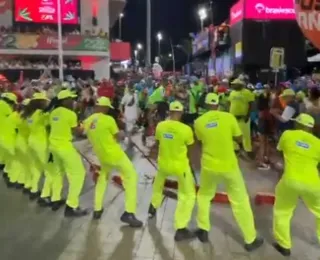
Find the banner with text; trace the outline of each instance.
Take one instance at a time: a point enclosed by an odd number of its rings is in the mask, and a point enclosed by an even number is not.
[[[269,20],[296,20],[294,5],[294,0],[249,0],[243,1],[245,0],[240,0],[231,7],[229,16],[230,20],[230,25],[232,26],[236,24],[244,19],[249,20],[262,20],[260,21]]]
[[[30,49],[39,50],[52,50],[58,48],[58,37],[54,35],[46,35],[24,34],[4,34],[0,36],[0,49],[22,49],[26,50]],[[63,38],[63,49],[66,50],[82,51],[86,51],[109,52],[109,42],[108,38],[102,37],[87,36],[75,35],[70,35]]]

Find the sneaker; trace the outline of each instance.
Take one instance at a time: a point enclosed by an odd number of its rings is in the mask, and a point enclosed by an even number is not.
[[[156,209],[152,204],[150,204],[148,212],[148,216],[150,220],[151,219],[155,217],[156,215],[157,210]]]
[[[199,240],[203,243],[205,243],[209,242],[208,233],[208,231],[200,229],[198,229],[195,233]]]
[[[258,170],[270,170],[270,165],[266,163],[262,163],[258,165]]]
[[[102,210],[96,211],[94,211],[93,215],[93,219],[97,220],[100,219],[104,211],[103,208]]]
[[[122,222],[126,223],[131,227],[138,228],[142,227],[143,223],[139,220],[137,219],[133,213],[124,212],[120,219]]]
[[[62,200],[55,201],[51,203],[51,207],[52,211],[58,211],[61,207],[65,205],[66,201],[64,199],[60,199]]]
[[[286,256],[290,256],[291,254],[291,250],[289,249],[284,248],[277,243],[274,243],[273,246],[281,255]]]
[[[188,230],[190,229],[184,228],[182,229],[178,229],[176,232],[174,237],[175,241],[179,242],[184,240],[188,240],[193,238],[196,236],[191,232]]]
[[[246,251],[251,252],[257,249],[263,245],[264,241],[262,238],[257,238],[250,244],[244,244],[246,245],[244,247]]]
[[[40,197],[37,202],[40,207],[47,207],[51,206],[51,201],[49,197],[42,198]]]
[[[88,213],[89,212],[85,209],[79,208],[81,207],[76,208],[72,208],[67,205],[66,204],[64,215],[66,217],[79,217],[86,216]]]

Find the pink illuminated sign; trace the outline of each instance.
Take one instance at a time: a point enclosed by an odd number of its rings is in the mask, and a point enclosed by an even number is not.
[[[240,0],[234,5],[232,7],[230,11],[230,24],[231,26],[245,19],[260,20],[296,20],[294,5],[294,0]]]
[[[244,0],[241,0],[239,1],[231,7],[230,12],[230,23],[231,27],[232,25],[237,23],[243,20],[244,14],[244,7],[243,9],[244,4]]]
[[[294,20],[296,19],[295,15],[294,2],[293,0],[246,0],[244,10],[246,19],[265,20]]]

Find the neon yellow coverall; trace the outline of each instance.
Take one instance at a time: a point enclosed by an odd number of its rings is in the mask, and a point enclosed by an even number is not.
[[[31,168],[30,166],[31,156],[30,151],[28,145],[29,130],[28,125],[26,119],[21,118],[20,114],[17,118],[17,133],[15,147],[15,152],[16,158],[15,158],[17,165],[17,169],[18,177],[17,182],[20,184],[24,184],[24,187],[28,189],[31,188],[32,182]]]
[[[240,128],[242,133],[242,141],[243,149],[247,152],[252,152],[252,147],[251,132],[251,128],[250,126],[251,122],[250,118],[246,123],[243,119],[239,119],[238,122]],[[236,151],[240,149],[238,143],[234,142],[234,146]]]
[[[320,179],[317,166],[320,161],[320,140],[312,134],[301,130],[286,130],[281,137],[277,149],[283,152],[284,158],[284,174],[276,187],[275,196],[276,198],[274,208],[273,231],[275,239],[280,246],[286,249],[290,249],[292,245],[290,231],[291,227],[290,223],[295,209],[301,197],[306,206],[313,214],[316,218],[316,231],[319,243],[320,241]]]
[[[31,171],[32,175],[31,188],[31,192],[34,193],[39,191],[39,182],[43,173],[46,173],[47,178],[47,174],[46,168],[48,161],[48,135],[47,131],[48,121],[48,114],[43,112],[42,110],[38,109],[27,119],[29,130],[28,144],[30,153],[32,154],[30,164]]]
[[[225,186],[230,202],[235,219],[243,235],[246,244],[250,244],[256,239],[257,235],[252,211],[249,198],[234,150],[233,137],[241,137],[241,131],[235,117],[229,113],[221,111],[210,111],[199,117],[195,122],[195,132],[198,139],[202,144],[201,168],[200,181],[200,188],[197,195],[198,209],[197,220],[198,228],[209,232],[211,226],[210,221],[210,215],[211,201],[215,195],[218,184],[222,182]]]
[[[17,160],[15,150],[15,145],[17,133],[16,132],[16,120],[18,116],[18,112],[14,111],[7,117],[3,123],[6,129],[4,132],[6,133],[5,136],[4,140],[2,140],[1,144],[4,149],[5,160],[6,162],[5,170],[8,174],[9,179],[11,183],[16,183],[18,179],[19,173],[17,167]]]
[[[194,179],[189,163],[189,160],[187,156],[187,146],[192,145],[194,142],[193,133],[190,127],[178,121],[166,120],[158,124],[156,130],[156,138],[159,142],[159,150],[158,163],[159,169],[156,175],[153,186],[153,191],[151,203],[155,209],[160,208],[163,197],[163,191],[165,179],[170,176],[177,178],[178,184],[178,200],[175,215],[174,225],[176,230],[187,228],[188,225],[191,218],[195,202],[196,195]]]
[[[67,205],[72,208],[79,208],[79,199],[85,178],[85,169],[80,155],[71,142],[73,138],[72,133],[72,129],[78,126],[76,113],[69,109],[62,107],[58,107],[51,112],[50,117],[50,126],[49,149],[53,156],[54,165],[56,163],[60,173],[66,173],[69,184],[69,190],[67,200]],[[58,193],[61,193],[62,183],[62,175],[59,174],[56,188],[54,189],[57,197],[53,198],[52,201],[57,201]]]
[[[0,132],[0,162],[1,164],[5,164],[7,163],[6,161],[9,155],[8,155],[6,142],[8,141],[6,135],[7,137],[7,130],[9,129],[5,122],[7,119],[7,118],[13,111],[9,104],[2,100],[0,100],[0,121],[4,123],[1,124],[3,124]],[[11,153],[13,156],[14,151],[12,149]]]
[[[100,113],[95,113],[86,119],[83,124],[88,138],[93,147],[93,149],[99,160],[101,168],[95,189],[94,211],[101,211],[103,207],[104,196],[111,171],[116,170],[120,172],[125,192],[125,208],[126,212],[136,214],[137,196],[137,189],[138,175],[132,163],[127,156],[116,139],[115,138],[119,131],[115,121],[111,116]]]
[[[108,182],[109,177],[112,170],[115,170],[121,174],[121,178],[123,183],[123,187],[125,191],[125,212],[136,214],[137,198],[137,188],[138,176],[134,167],[132,163],[129,159],[125,153],[124,153],[122,158],[117,163],[111,164],[103,164],[96,184],[95,191],[94,210],[99,211],[103,209],[104,196]]]
[[[247,89],[242,89],[240,90],[233,90],[230,94],[228,99],[230,103],[230,113],[237,117],[245,117],[248,115],[249,111],[250,105],[255,99],[255,97],[253,93]],[[251,134],[250,123],[250,118],[246,123],[244,119],[238,119],[238,123],[240,127],[242,133],[243,147],[246,152],[252,152]],[[239,150],[239,145],[236,143],[234,143],[234,148],[235,150]]]

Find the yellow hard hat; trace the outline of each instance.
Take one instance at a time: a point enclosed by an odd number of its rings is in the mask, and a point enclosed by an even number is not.
[[[96,104],[97,106],[101,106],[108,107],[113,109],[114,108],[111,103],[110,99],[107,97],[100,97],[99,99],[98,97]]]
[[[17,104],[17,97],[14,93],[8,92],[6,92],[2,94],[1,97],[4,98],[5,98],[11,101],[16,104]]]
[[[313,128],[315,124],[315,121],[313,117],[307,114],[303,113],[301,113],[297,118],[293,119],[295,121],[300,124],[310,128]]]
[[[76,94],[67,89],[65,90],[63,90],[58,93],[57,98],[59,100],[61,100],[69,98],[76,98],[77,96]]]
[[[182,106],[181,102],[177,101],[173,101],[175,102],[170,103],[169,110],[172,111],[182,112],[184,109],[183,104]]]
[[[206,104],[213,105],[218,105],[219,103],[219,96],[217,94],[213,93],[209,93],[206,95],[205,102]]]
[[[49,101],[49,100],[45,92],[38,92],[34,93],[31,99],[32,100],[45,100]]]

